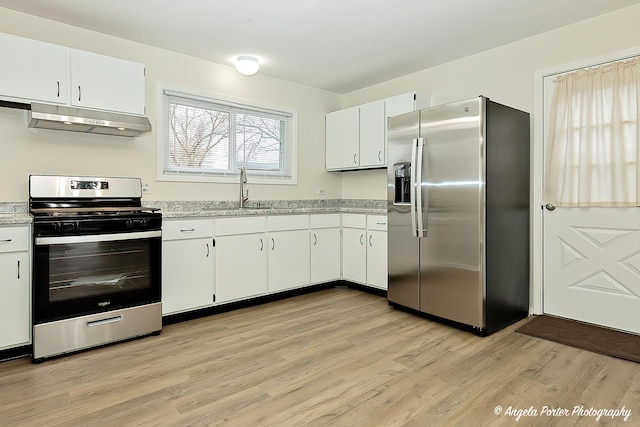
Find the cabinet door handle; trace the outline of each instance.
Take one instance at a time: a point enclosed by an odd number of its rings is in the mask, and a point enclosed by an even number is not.
[[[353,160],[355,165],[356,163],[357,165],[357,153],[354,153]]]
[[[314,246],[317,245],[317,236],[314,232]]]
[[[206,255],[207,259],[209,257],[210,251],[209,243],[207,241],[206,246],[207,250]]]
[[[379,161],[382,161],[382,151],[379,151],[378,153],[378,157]]]
[[[275,248],[275,242],[274,238],[271,238],[272,242],[272,250],[276,249]]]
[[[368,238],[369,242],[369,246],[373,247],[372,246],[372,235],[369,235],[369,240]]]
[[[184,233],[188,233],[193,232],[196,230],[193,228],[189,229],[181,229],[180,231]]]
[[[57,81],[57,97],[60,97],[60,81]]]
[[[5,240],[0,240],[0,244],[9,243],[13,240],[11,239],[3,239]]]
[[[260,240],[260,251],[263,251],[264,245],[263,239],[262,238],[258,239]]]
[[[364,236],[364,234],[361,234],[360,237],[360,244],[364,246],[363,240]]]
[[[21,273],[20,275],[21,269],[21,263],[19,259],[17,262],[17,279],[20,279],[21,277]]]
[[[81,87],[82,86],[78,85],[78,91],[79,95],[78,97],[78,101],[81,101]]]

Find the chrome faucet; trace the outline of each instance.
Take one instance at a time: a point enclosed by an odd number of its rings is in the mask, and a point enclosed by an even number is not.
[[[240,168],[240,184],[239,203],[239,207],[242,208],[244,207],[244,203],[249,199],[248,195],[249,191],[247,188],[245,196],[244,186],[247,182],[247,178],[246,169],[244,166]]]

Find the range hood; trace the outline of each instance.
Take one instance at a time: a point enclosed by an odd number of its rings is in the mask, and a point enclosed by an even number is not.
[[[49,129],[129,137],[134,137],[151,131],[151,125],[147,117],[124,114],[45,104],[37,103],[31,103],[31,108],[28,114],[28,127],[39,129]]]

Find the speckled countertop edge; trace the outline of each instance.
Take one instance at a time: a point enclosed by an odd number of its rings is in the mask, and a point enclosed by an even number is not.
[[[238,208],[237,202],[210,202],[206,201],[170,202],[145,202],[144,205],[159,207],[165,218],[202,217],[234,216],[267,215],[308,214],[333,213],[358,213],[387,214],[386,200],[335,199],[321,199],[319,200],[271,200],[251,201],[242,209]]]
[[[265,200],[248,202],[245,208],[240,209],[237,202],[223,201],[143,201],[144,206],[160,208],[164,218],[212,217],[227,216],[276,215],[299,214],[344,213],[379,214],[387,214],[386,200],[356,199],[318,199],[316,200]],[[23,224],[28,224],[32,222],[32,218],[28,212],[28,207],[27,203],[0,202],[0,225]]]
[[[32,222],[32,218],[28,211],[28,207],[27,203],[22,203],[4,202],[0,204],[0,224],[28,224]]]

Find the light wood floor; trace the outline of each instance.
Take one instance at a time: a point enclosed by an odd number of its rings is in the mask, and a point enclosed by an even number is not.
[[[384,298],[345,288],[336,288],[164,327],[161,336],[154,336],[80,353],[34,365],[26,358],[0,363],[0,426],[120,426],[124,425],[193,426],[219,425],[240,426],[344,426],[521,425],[640,425],[640,364],[616,359],[533,338],[514,332],[518,324],[483,338],[391,308]],[[495,407],[540,410],[545,406],[573,409],[576,405],[605,409],[628,408],[633,413],[626,423],[621,419],[569,416],[522,417],[517,424],[513,417],[494,414]]]

